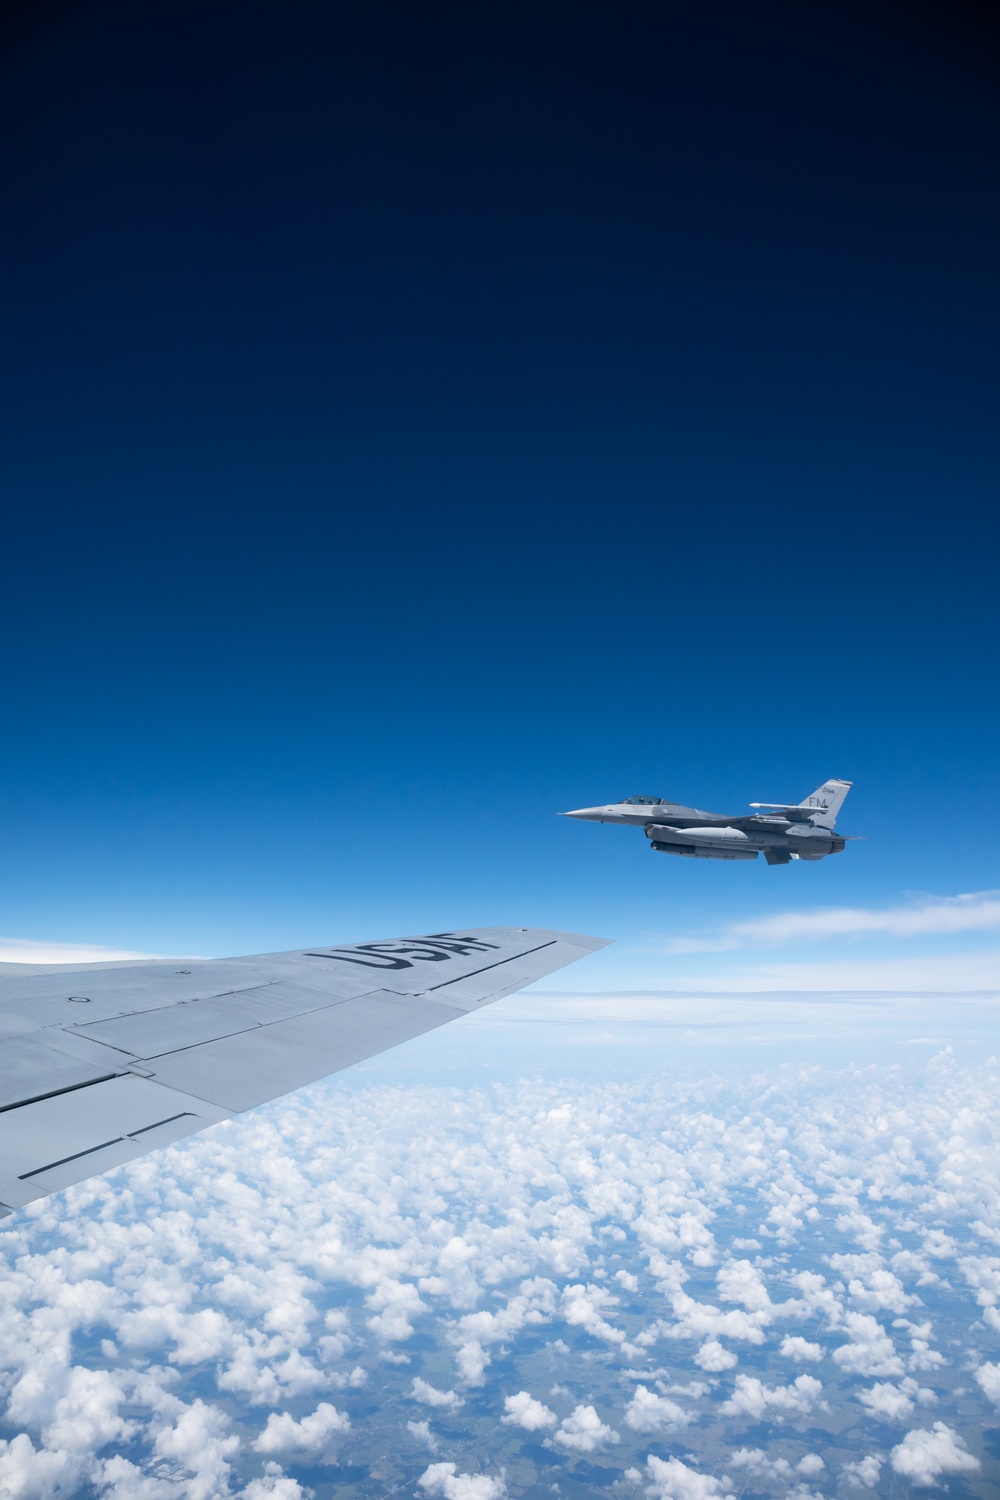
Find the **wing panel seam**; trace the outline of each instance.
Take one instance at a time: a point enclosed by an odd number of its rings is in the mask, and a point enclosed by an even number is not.
[[[266,1021],[257,1021],[221,1035],[200,1040],[154,1053],[138,1054],[125,1054],[136,1057],[140,1061],[150,1063],[219,1042],[224,1042],[238,1036],[244,1036],[255,1031],[264,1031],[274,1026],[332,1009],[349,1002],[345,999],[339,998],[305,1011],[299,1011],[287,1016],[278,1016]],[[102,1045],[111,1046],[110,1042]],[[367,998],[363,996],[354,998]]]
[[[0,1106],[0,1113],[6,1112],[95,1085],[101,1083],[109,1081],[123,1075],[113,1072],[92,1079],[35,1095],[12,1103]]]
[[[25,1181],[42,1173],[64,1165],[122,1142],[125,1138],[120,1135],[96,1146],[71,1155],[18,1176],[18,1181]]]
[[[182,1111],[174,1115],[135,1130],[113,1138],[108,1141],[19,1175],[18,1180],[25,1181],[40,1174],[67,1164],[83,1157],[135,1138],[148,1132],[186,1117],[198,1118],[192,1111]]]
[[[444,981],[420,993],[429,993],[473,977],[481,973],[528,956],[543,949],[556,944],[559,939],[553,939],[544,943],[484,966],[480,968]]]
[[[83,1020],[75,1022],[68,1026],[58,1026],[58,1029],[70,1032],[77,1032],[93,1040],[88,1029],[138,1016],[160,1014],[166,1011],[173,1011],[182,1006],[207,1003],[268,988],[281,981],[270,979],[261,983],[200,996],[193,996],[169,1001],[164,1004],[127,1011],[120,1011],[116,1015],[106,1016],[99,1020]]]

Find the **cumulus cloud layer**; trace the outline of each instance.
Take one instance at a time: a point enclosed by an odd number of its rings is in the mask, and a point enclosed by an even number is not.
[[[980,1447],[979,1425],[1000,1406],[1000,1093],[995,1060],[963,1068],[949,1052],[923,1054],[913,1068],[780,1068],[738,1084],[717,1078],[642,1084],[525,1084],[488,1090],[317,1087],[18,1214],[0,1228],[0,1493],[47,1500],[81,1493],[109,1500],[260,1500],[329,1492],[342,1465],[368,1475],[371,1488],[457,1500],[496,1500],[588,1464],[655,1500],[725,1500],[748,1485],[800,1500],[843,1484],[863,1492],[892,1478],[921,1488],[997,1472]],[[835,1472],[815,1434],[826,1430],[857,1445]],[[964,1370],[963,1416],[951,1393]]]

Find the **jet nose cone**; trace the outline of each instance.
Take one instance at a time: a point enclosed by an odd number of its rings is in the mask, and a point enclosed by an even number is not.
[[[599,820],[604,809],[595,807],[569,811],[566,812],[561,815],[571,818],[583,820]]]

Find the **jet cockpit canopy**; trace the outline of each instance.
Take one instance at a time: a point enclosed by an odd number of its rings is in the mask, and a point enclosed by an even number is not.
[[[633,795],[621,800],[626,805],[659,805],[665,800],[661,797],[648,795]]]

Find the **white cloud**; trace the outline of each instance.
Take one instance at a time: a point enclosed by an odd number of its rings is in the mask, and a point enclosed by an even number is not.
[[[780,1482],[789,1483],[793,1476],[792,1466],[788,1459],[781,1457],[773,1459],[762,1449],[741,1448],[731,1453],[727,1459],[727,1464],[737,1469],[746,1469],[754,1479],[763,1479],[770,1483]]]
[[[883,1460],[878,1454],[870,1454],[860,1460],[844,1464],[841,1471],[842,1475],[848,1484],[854,1487],[860,1487],[872,1489],[877,1485]]]
[[[825,1469],[825,1462],[819,1454],[809,1453],[796,1463],[795,1469],[798,1474],[808,1477],[813,1477]]]
[[[854,1204],[848,1212],[838,1215],[836,1222],[836,1229],[855,1238],[864,1249],[870,1252],[877,1252],[884,1233],[884,1226],[878,1224],[867,1214],[863,1212]],[[841,1269],[848,1265],[863,1268],[877,1266],[879,1262],[873,1253],[863,1256],[838,1256],[830,1258],[835,1269]]]
[[[443,1500],[504,1500],[507,1494],[504,1479],[478,1474],[458,1473],[456,1463],[441,1462],[429,1466],[416,1482],[431,1496],[441,1496]]]
[[[497,1312],[480,1311],[466,1315],[459,1320],[451,1336],[457,1347],[456,1362],[463,1379],[470,1384],[479,1384],[491,1359],[488,1346],[514,1336],[525,1326],[533,1326],[550,1321],[555,1314],[557,1290],[555,1283],[547,1277],[533,1277],[522,1282],[517,1290]],[[590,1236],[589,1223],[584,1227],[579,1216],[564,1215],[559,1226],[561,1233],[552,1250],[560,1265],[568,1269],[576,1263],[579,1237]]]
[[[534,1398],[525,1390],[505,1398],[504,1404],[506,1415],[501,1419],[504,1423],[517,1425],[529,1431],[541,1431],[556,1426],[558,1419],[555,1413],[540,1401]]]
[[[701,1368],[708,1372],[720,1372],[734,1367],[738,1362],[738,1356],[732,1351],[727,1349],[716,1339],[709,1339],[704,1342],[694,1356],[695,1363]]]
[[[936,1406],[937,1398],[928,1386],[921,1386],[910,1375],[897,1386],[878,1382],[868,1391],[859,1391],[858,1400],[875,1416],[881,1416],[890,1422],[899,1422],[911,1415],[916,1406]]]
[[[425,1372],[438,1379],[448,1360],[485,1385],[484,1403],[502,1409],[510,1442],[537,1431],[568,1456],[618,1447],[625,1465],[646,1459],[644,1435],[681,1429],[695,1453],[722,1413],[784,1423],[790,1446],[828,1390],[793,1381],[786,1360],[814,1360],[835,1342],[838,1374],[865,1377],[867,1402],[838,1391],[838,1422],[853,1404],[860,1445],[854,1484],[879,1461],[864,1425],[927,1398],[908,1372],[937,1365],[930,1322],[898,1316],[889,1335],[874,1311],[909,1304],[929,1273],[949,1358],[954,1335],[1000,1308],[1000,1254],[987,1229],[1000,1221],[1000,1092],[985,1058],[967,1067],[957,1053],[909,1065],[838,1070],[759,1064],[759,1073],[646,1082],[522,1083],[492,1089],[323,1085],[51,1200],[0,1225],[0,1389],[25,1437],[0,1446],[0,1486],[32,1500],[48,1486],[118,1500],[168,1500],[180,1487],[205,1500],[236,1491],[238,1436],[241,1484],[290,1500],[295,1482],[265,1459],[318,1436],[310,1426],[334,1398],[355,1426],[330,1433],[346,1463],[370,1462],[374,1441],[423,1444],[432,1479],[418,1493],[486,1493],[503,1478],[468,1472],[469,1402],[400,1366],[379,1364],[387,1329],[365,1321],[400,1315],[429,1353]],[[687,1453],[666,1476],[645,1470],[645,1483],[713,1497],[730,1492],[708,1460]],[[694,1359],[715,1376],[739,1339],[753,1346],[757,1377],[675,1383]],[[537,1399],[523,1390],[503,1404],[503,1390],[560,1380],[573,1416],[562,1423],[538,1400],[543,1426],[519,1424]],[[406,1394],[446,1418],[452,1466],[439,1471],[430,1424],[398,1414]],[[981,1364],[967,1410],[985,1415],[994,1367]],[[816,1477],[779,1457],[796,1500]],[[935,1413],[967,1434],[945,1386]],[[759,1261],[740,1258],[761,1218]],[[616,1293],[628,1299],[629,1340],[623,1339]],[[501,1355],[506,1386],[490,1379],[489,1359]],[[656,1368],[655,1346],[678,1340],[664,1365]],[[81,1351],[100,1346],[100,1368],[89,1369]],[[793,1261],[784,1254],[784,1230],[797,1236]],[[250,1419],[228,1425],[222,1406]]]
[[[813,1362],[821,1360],[823,1355],[822,1347],[817,1343],[808,1341],[802,1337],[789,1335],[784,1337],[781,1343],[780,1352],[784,1357],[789,1358],[797,1362]]]
[[[0,1495],[9,1496],[14,1500],[27,1500],[31,1497],[45,1497],[71,1493],[80,1475],[80,1463],[63,1450],[54,1452],[44,1449],[37,1449],[26,1434],[21,1433],[9,1441],[0,1440]]]
[[[491,1361],[491,1356],[478,1340],[467,1340],[459,1346],[455,1356],[457,1368],[462,1379],[469,1385],[478,1385],[483,1383],[484,1372]]]
[[[822,1383],[814,1377],[803,1374],[787,1386],[768,1387],[757,1377],[737,1375],[734,1393],[718,1410],[725,1415],[744,1415],[759,1420],[768,1415],[779,1422],[785,1415],[806,1415],[812,1411],[822,1395]]]
[[[989,1400],[1000,1408],[1000,1364],[992,1363],[985,1363],[976,1369],[974,1377]]]
[[[437,1453],[439,1446],[438,1440],[431,1430],[429,1423],[426,1419],[421,1421],[408,1420],[406,1424],[408,1432],[417,1441],[425,1445],[431,1453]]]
[[[914,1410],[914,1402],[912,1397],[896,1386],[889,1383],[876,1382],[871,1388],[857,1392],[856,1399],[863,1404],[868,1412],[877,1417],[893,1422],[900,1422],[910,1416]]]
[[[6,937],[0,939],[0,963],[32,964],[42,966],[152,960],[162,956],[99,945]]]
[[[625,1335],[607,1321],[607,1315],[617,1307],[619,1299],[599,1286],[576,1284],[563,1288],[560,1312],[562,1317],[568,1324],[582,1328],[593,1337],[612,1343],[623,1343]]]
[[[901,1314],[909,1309],[919,1299],[905,1293],[902,1283],[896,1275],[881,1266],[866,1271],[860,1276],[851,1278],[848,1283],[848,1295],[856,1306],[872,1312],[887,1311]],[[831,1264],[835,1264],[839,1257],[831,1257]]]
[[[102,1500],[177,1500],[179,1475],[174,1474],[172,1478],[158,1477],[147,1473],[121,1455],[115,1455],[96,1464],[92,1470],[91,1481],[98,1490]],[[242,1493],[258,1497],[274,1493],[272,1475],[266,1471],[273,1469],[282,1474],[277,1465],[265,1464],[264,1474]],[[297,1500],[302,1491],[297,1488],[288,1493],[289,1500]],[[43,1489],[40,1494],[49,1500],[49,1492]],[[34,1500],[39,1493],[31,1489],[30,1493]]]
[[[915,995],[948,994],[977,990],[996,991],[1000,950],[993,948],[962,953],[930,954],[823,960],[716,960],[710,967],[703,961],[671,974],[671,982],[679,989],[704,992],[764,993],[793,992],[805,994],[892,992]],[[643,976],[643,983],[650,988],[663,984],[659,969]]]
[[[351,1425],[349,1417],[330,1403],[320,1402],[314,1412],[297,1421],[287,1412],[271,1414],[264,1429],[252,1445],[255,1451],[265,1454],[285,1452],[316,1452],[327,1448],[331,1439],[348,1431]]]
[[[284,1474],[279,1465],[273,1462],[266,1462],[262,1476],[251,1481],[241,1493],[241,1500],[304,1500],[313,1492],[304,1490],[297,1480]]]
[[[736,1302],[752,1311],[770,1310],[772,1305],[759,1269],[746,1259],[734,1259],[725,1263],[717,1273],[717,1283],[721,1301]]]
[[[367,1305],[375,1310],[375,1315],[367,1320],[368,1327],[386,1344],[408,1340],[414,1331],[411,1319],[428,1310],[427,1305],[421,1298],[416,1287],[411,1283],[386,1276],[380,1278],[375,1288],[366,1299]]]
[[[811,1478],[822,1472],[826,1467],[820,1455],[813,1453],[806,1454],[794,1465],[785,1457],[772,1458],[764,1450],[742,1448],[730,1454],[726,1462],[733,1468],[748,1470],[754,1480],[764,1480],[770,1483],[790,1484],[797,1475],[803,1478]]]
[[[442,1391],[417,1376],[412,1382],[410,1393],[411,1398],[432,1407],[454,1411],[463,1406],[464,1401],[454,1390]]]
[[[671,1432],[682,1429],[690,1423],[691,1419],[687,1412],[675,1402],[650,1390],[644,1384],[639,1384],[624,1413],[625,1424],[634,1431],[641,1433]]]
[[[760,1345],[765,1342],[765,1330],[774,1316],[770,1311],[758,1310],[751,1312],[740,1309],[724,1311],[709,1303],[703,1303],[680,1291],[671,1300],[676,1322],[672,1325],[663,1324],[661,1331],[665,1337],[701,1339],[723,1336]]]
[[[892,1341],[874,1316],[850,1312],[844,1316],[844,1324],[851,1337],[851,1341],[833,1350],[832,1358],[847,1373],[865,1376],[900,1375],[904,1373],[903,1363],[896,1352]]]
[[[128,1437],[134,1429],[120,1417],[118,1409],[125,1399],[125,1393],[120,1384],[106,1371],[94,1371],[79,1367],[54,1370],[43,1365],[27,1370],[11,1389],[6,1416],[9,1422],[39,1426],[45,1449],[76,1454],[99,1448],[114,1440]]]
[[[942,1475],[977,1473],[981,1466],[978,1460],[967,1451],[964,1443],[957,1433],[942,1422],[936,1422],[931,1430],[917,1429],[908,1432],[901,1443],[892,1449],[890,1457],[893,1470],[917,1486],[928,1486],[935,1484]]]
[[[952,935],[1000,929],[1000,891],[986,891],[950,897],[925,897],[900,906],[886,908],[830,907],[792,910],[730,924],[715,937],[678,939],[666,946],[669,953],[717,951],[753,943],[809,942],[876,936],[911,938]]]
[[[160,1457],[174,1459],[188,1471],[187,1494],[191,1500],[212,1500],[229,1489],[231,1470],[229,1460],[239,1447],[239,1438],[226,1432],[230,1422],[221,1410],[198,1399],[181,1412],[175,1424],[159,1431],[154,1443],[154,1452]]]
[[[935,1258],[948,1259],[954,1259],[958,1252],[958,1245],[952,1237],[939,1228],[931,1228],[923,1235],[922,1250],[924,1254]],[[964,1122],[960,1118],[954,1123],[960,1128]]]
[[[570,1451],[581,1453],[591,1453],[620,1442],[620,1434],[601,1421],[593,1405],[578,1404],[570,1415],[562,1421],[553,1439],[556,1444]]]
[[[735,1500],[732,1484],[728,1477],[702,1474],[691,1468],[681,1460],[673,1457],[665,1460],[651,1454],[647,1459],[647,1468],[651,1481],[645,1492],[653,1500]]]

